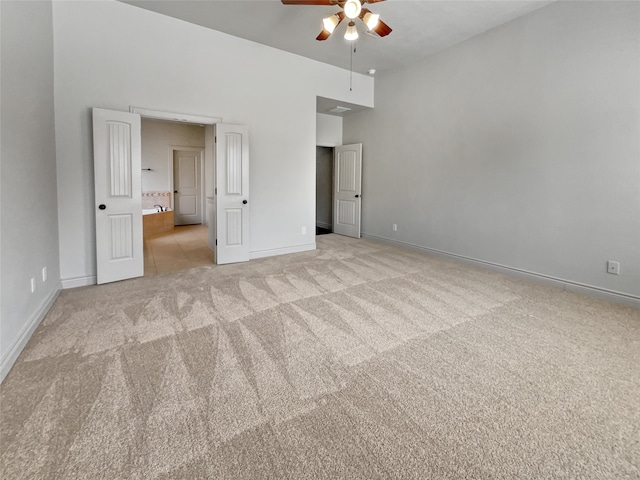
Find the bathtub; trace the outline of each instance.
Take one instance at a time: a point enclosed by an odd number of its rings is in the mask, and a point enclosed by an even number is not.
[[[162,212],[158,212],[158,208],[154,208],[152,209],[143,209],[143,233],[144,237],[172,231],[174,228],[174,212],[170,209]]]
[[[162,212],[159,212],[157,206],[156,208],[142,209],[143,215],[149,215],[159,213],[164,213],[164,211],[171,211],[171,209],[170,208],[162,207],[167,209]]]

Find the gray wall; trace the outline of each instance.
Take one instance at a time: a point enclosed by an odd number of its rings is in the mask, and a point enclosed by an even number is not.
[[[52,7],[50,2],[4,2],[0,3],[1,41],[1,203],[1,290],[0,353],[2,360],[1,379],[6,374],[22,345],[47,311],[60,289],[56,183],[56,171],[53,86]],[[36,277],[36,291],[32,294],[30,288],[31,277]],[[48,279],[43,283],[41,269],[46,266],[48,270]]]
[[[142,191],[167,191],[171,190],[169,164],[170,157],[169,146],[198,147],[205,147],[204,127],[197,125],[187,124],[142,118],[141,123],[141,136],[142,164],[143,168],[151,168],[153,171],[143,171],[142,178]]]
[[[316,225],[325,228],[331,228],[332,224],[332,198],[333,194],[332,190],[333,184],[333,148],[316,146]]]
[[[316,145],[328,147],[338,146],[342,145],[343,125],[343,118],[338,116],[316,113]]]
[[[63,284],[70,287],[95,283],[95,219],[90,109],[96,107],[125,111],[134,106],[162,111],[217,117],[227,123],[248,125],[250,133],[250,258],[315,249],[315,193],[316,100],[318,96],[369,107],[373,106],[373,78],[355,73],[353,92],[349,89],[344,70],[316,61],[115,1],[67,2],[57,0],[54,4],[54,32],[56,141],[58,168],[58,202],[60,241],[60,262]]]
[[[363,233],[513,268],[633,297],[640,297],[640,10],[640,2],[588,2],[558,2],[492,30],[424,60],[416,66],[376,77],[376,109],[344,118],[344,143],[362,141],[367,153],[363,174]],[[606,260],[621,261],[621,276],[606,274]],[[391,224],[398,224],[398,232],[392,232]]]

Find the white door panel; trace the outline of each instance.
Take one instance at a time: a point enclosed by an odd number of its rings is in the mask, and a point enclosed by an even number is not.
[[[216,221],[216,233],[215,260],[217,264],[223,264],[249,261],[249,154],[248,127],[240,125],[215,124],[215,157],[216,187],[215,199]]]
[[[339,234],[359,238],[361,234],[361,185],[362,163],[362,144],[355,144],[336,147],[334,153],[334,219],[333,232]]]
[[[94,169],[95,187],[97,283],[101,284],[140,276],[144,274],[141,190],[141,145],[140,116],[136,114],[93,108]]]
[[[195,150],[176,150],[174,153],[174,221],[175,225],[188,225],[201,224],[202,220],[201,203],[202,205],[201,188],[201,162],[203,152]]]

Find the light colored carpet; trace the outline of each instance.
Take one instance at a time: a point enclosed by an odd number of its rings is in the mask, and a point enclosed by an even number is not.
[[[640,311],[373,242],[330,235],[318,237],[318,251],[253,261],[242,265],[202,268],[101,286],[64,291],[1,386],[2,479],[295,479],[316,478],[339,479],[605,479],[640,478]]]

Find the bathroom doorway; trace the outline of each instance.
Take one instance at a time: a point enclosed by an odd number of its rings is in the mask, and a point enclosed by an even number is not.
[[[141,123],[142,170],[142,189],[144,236],[144,275],[150,275],[214,264],[214,254],[208,244],[208,227],[206,223],[204,196],[206,179],[204,173],[204,163],[206,144],[205,124],[150,118],[143,117]]]

